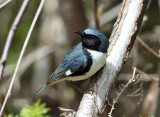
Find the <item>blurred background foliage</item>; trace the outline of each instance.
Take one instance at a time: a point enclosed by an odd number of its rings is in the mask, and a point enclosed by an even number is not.
[[[93,0],[46,0],[43,10],[37,23],[34,29],[22,63],[13,88],[12,94],[8,102],[5,110],[5,114],[14,113],[14,115],[18,114],[25,105],[34,103],[31,99],[33,95],[49,77],[61,60],[71,47],[80,42],[80,37],[75,34],[74,31],[81,31],[87,28],[95,28],[93,4]],[[3,78],[0,82],[0,104],[1,106],[6,93],[19,55],[30,25],[40,1],[38,0],[31,0],[14,36],[13,42],[12,42],[4,73]],[[130,55],[131,56],[127,63],[124,66],[121,74],[109,98],[111,100],[116,97],[116,91],[119,90],[119,85],[128,81],[133,71],[132,68],[135,66],[144,72],[155,77],[159,78],[160,74],[160,61],[149,53],[136,41]],[[50,87],[43,91],[39,97],[44,102],[51,108],[49,115],[53,117],[59,116],[61,112],[57,107],[62,107],[77,110],[83,94],[78,91],[68,82],[63,82]],[[143,89],[144,91],[143,96],[127,97],[127,95],[139,88],[139,84],[134,84],[127,89],[120,98],[117,104],[113,114],[114,117],[122,117],[120,116],[134,117],[144,113],[147,94],[148,95],[153,92],[149,90],[153,87],[153,81],[149,77],[149,80],[143,82]],[[160,1],[154,0],[150,0],[139,36],[145,42],[154,50],[158,53],[160,52],[160,10],[159,5]],[[120,9],[121,0],[98,0],[98,8],[101,13],[100,21],[101,29],[106,35],[109,38]],[[23,1],[21,0],[13,0],[9,4],[0,10],[0,55],[2,55],[3,50],[7,36],[7,35],[14,20]],[[159,107],[153,104],[151,106],[157,107],[155,109],[151,108],[147,112],[156,117],[160,117]],[[89,80],[76,82],[74,83],[83,90],[85,90],[88,84]],[[111,107],[107,106],[103,116],[106,117]],[[157,105],[160,103],[160,98],[156,98],[155,95],[152,95],[153,100],[157,99]],[[109,11],[115,7],[118,8],[111,11]],[[1,4],[5,0],[0,0]],[[101,21],[103,21],[103,25],[101,25]],[[153,89],[158,92],[159,90]],[[108,14],[104,17],[107,12]]]
[[[40,100],[37,100],[34,104],[30,106],[31,105],[26,105],[23,107],[18,115],[10,114],[3,116],[6,117],[50,117],[50,116],[46,114],[49,110],[50,112],[50,108],[47,108],[45,103],[42,103],[42,105]]]

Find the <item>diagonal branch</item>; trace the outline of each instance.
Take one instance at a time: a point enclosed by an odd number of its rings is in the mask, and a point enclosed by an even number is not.
[[[8,3],[12,1],[13,0],[7,0],[1,4],[0,5],[0,9],[7,5]]]
[[[43,5],[45,1],[46,0],[41,0],[40,4],[38,8],[32,23],[26,38],[22,49],[17,63],[13,76],[11,82],[7,93],[4,101],[1,108],[0,113],[0,117],[1,117],[6,104],[8,99],[11,94],[11,91],[16,77],[20,64],[26,48],[30,38],[32,32],[34,27],[41,12]]]
[[[2,56],[0,62],[0,80],[1,80],[3,73],[5,65],[7,58],[11,43],[12,43],[13,37],[19,24],[22,17],[28,5],[29,1],[30,0],[24,0],[20,9],[12,25],[8,35],[7,40],[5,44],[5,45]]]
[[[96,88],[94,89],[96,92],[96,96],[92,95],[92,93],[85,93],[81,101],[79,108],[77,112],[76,117],[90,117],[92,116],[97,117],[98,113],[102,114],[105,103],[108,98],[109,94],[109,93],[119,74],[122,68],[123,63],[127,60],[128,56],[129,53],[131,49],[136,38],[137,34],[140,29],[140,28],[143,18],[148,2],[148,0],[124,0],[123,3],[119,16],[116,23],[115,23],[110,40],[111,42],[108,51],[108,56],[106,60],[106,65],[103,70],[101,75],[98,75],[99,80],[96,82],[97,84]]]
[[[136,41],[138,41],[147,51],[148,52],[158,59],[159,61],[160,59],[160,55],[157,54],[159,53],[157,53],[151,48],[142,40],[141,40],[139,36],[137,36]]]
[[[93,0],[94,13],[95,25],[97,29],[100,29],[99,24],[99,20],[98,9],[97,11],[98,7],[98,0]]]

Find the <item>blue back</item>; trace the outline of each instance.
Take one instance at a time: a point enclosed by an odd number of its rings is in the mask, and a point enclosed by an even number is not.
[[[54,71],[50,77],[51,78],[47,81],[47,85],[48,84],[53,81],[56,80],[60,79],[67,76],[65,75],[67,74],[65,74],[67,70],[71,70],[72,73],[74,73],[70,75],[73,76],[81,75],[87,72],[89,69],[92,63],[92,59],[91,58],[90,53],[88,53],[86,49],[83,48],[82,43],[80,43],[78,44],[69,51],[68,54],[66,54],[64,58],[60,64],[55,71],[55,73]]]

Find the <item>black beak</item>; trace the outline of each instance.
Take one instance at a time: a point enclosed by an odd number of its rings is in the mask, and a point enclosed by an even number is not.
[[[80,35],[80,36],[84,36],[84,32],[76,31],[74,32]]]

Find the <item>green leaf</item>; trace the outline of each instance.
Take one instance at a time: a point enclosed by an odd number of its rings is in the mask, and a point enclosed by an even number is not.
[[[49,110],[50,112],[50,108],[47,108],[45,103],[42,103],[42,105],[40,100],[36,100],[38,101],[32,105],[33,106],[27,105],[22,109],[20,113],[20,117],[51,117],[48,115],[46,115]]]
[[[6,117],[20,117],[17,115],[13,116],[15,115],[11,114],[7,115],[9,116],[5,115],[3,116]]]

